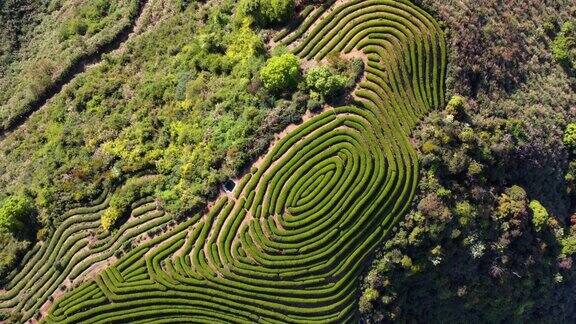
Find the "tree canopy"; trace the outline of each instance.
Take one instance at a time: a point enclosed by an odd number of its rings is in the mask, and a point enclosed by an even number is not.
[[[270,58],[260,72],[260,75],[264,85],[269,90],[275,92],[279,92],[281,91],[295,88],[300,78],[299,60],[294,54],[286,53],[281,55]]]
[[[0,204],[0,231],[11,232],[16,232],[21,231],[25,228],[25,224],[28,222],[35,212],[35,209],[30,199],[24,195],[15,195],[7,198]]]
[[[244,14],[252,17],[256,22],[258,24],[262,26],[267,26],[281,23],[293,16],[295,8],[295,0],[242,0],[239,5],[240,11]]]
[[[571,150],[575,150],[576,148],[576,123],[571,123],[569,124],[568,124],[565,130],[563,140],[564,144]]]
[[[327,67],[316,67],[309,70],[305,77],[306,85],[309,89],[316,92],[325,98],[333,96],[344,89],[348,81],[348,78],[342,75],[337,74],[332,71]]]

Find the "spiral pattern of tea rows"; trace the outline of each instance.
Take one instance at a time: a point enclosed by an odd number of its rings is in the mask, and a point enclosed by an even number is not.
[[[318,14],[311,12],[295,38],[289,34],[282,37],[293,52],[303,58],[321,60],[331,52],[364,53],[366,60],[364,79],[354,92],[355,105],[329,109],[299,126],[275,145],[260,164],[242,179],[232,196],[221,198],[206,215],[196,215],[165,234],[137,247],[93,281],[82,285],[56,302],[46,321],[51,322],[224,322],[345,322],[355,319],[360,274],[374,249],[385,240],[390,229],[405,213],[411,202],[417,185],[417,158],[408,140],[409,133],[421,117],[432,108],[442,105],[446,57],[444,35],[432,17],[408,1],[378,0],[355,0]]]

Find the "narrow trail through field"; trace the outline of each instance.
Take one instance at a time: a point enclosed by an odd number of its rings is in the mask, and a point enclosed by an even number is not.
[[[39,95],[37,99],[30,104],[30,109],[23,112],[6,128],[0,128],[0,142],[4,140],[7,136],[25,124],[28,119],[36,112],[40,110],[54,97],[61,92],[63,88],[74,80],[79,75],[99,65],[104,55],[120,49],[128,40],[141,32],[141,28],[136,28],[140,25],[139,21],[143,13],[151,0],[140,0],[136,13],[133,18],[131,24],[122,29],[111,41],[101,46],[95,51],[91,53],[87,53],[79,58],[77,62],[64,71],[54,82]]]

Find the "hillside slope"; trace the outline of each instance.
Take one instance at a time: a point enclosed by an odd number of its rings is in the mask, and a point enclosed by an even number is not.
[[[380,253],[365,278],[361,308],[367,322],[402,321],[417,318],[426,322],[574,322],[575,316],[573,249],[576,200],[574,188],[574,149],[570,130],[576,118],[575,30],[576,7],[573,1],[447,1],[421,0],[422,4],[441,19],[449,30],[448,44],[450,49],[448,88],[456,96],[443,110],[430,114],[412,135],[422,166],[419,188],[412,210]]]
[[[431,322],[576,322],[574,260],[576,245],[576,4],[569,0],[448,0],[7,0],[0,3],[0,322],[211,322]]]

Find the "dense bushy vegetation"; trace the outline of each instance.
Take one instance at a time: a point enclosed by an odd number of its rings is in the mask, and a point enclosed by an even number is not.
[[[242,15],[246,15],[252,17],[256,23],[263,27],[280,24],[285,22],[293,16],[294,16],[295,4],[295,0],[240,0],[238,4],[239,11]]]
[[[442,19],[448,28],[451,47],[448,86],[451,91],[462,94],[466,97],[451,100],[444,111],[431,114],[413,135],[420,153],[421,164],[419,192],[410,213],[378,256],[365,278],[361,309],[367,322],[421,320],[429,322],[497,322],[508,321],[541,322],[574,321],[573,292],[576,285],[573,274],[575,200],[574,196],[573,127],[576,103],[573,74],[567,66],[565,57],[571,57],[570,20],[576,9],[571,1],[484,1],[480,2],[466,1],[451,2],[423,0],[423,4]]]
[[[572,291],[576,285],[573,274],[571,253],[566,253],[565,244],[571,237],[562,214],[551,214],[537,198],[539,193],[529,193],[509,177],[509,156],[518,146],[522,136],[510,137],[517,127],[510,123],[494,127],[494,120],[471,120],[469,103],[458,107],[449,104],[446,110],[430,115],[415,134],[421,154],[422,176],[414,209],[400,225],[365,278],[365,287],[360,307],[369,322],[418,319],[435,322],[500,322],[508,320],[573,321],[574,315]],[[421,307],[412,307],[417,301]]]
[[[18,0],[8,0],[0,3],[0,73],[3,83],[7,70],[7,66],[16,59],[16,56],[20,48],[30,35],[32,31],[38,23],[39,15],[44,11],[41,2],[33,0],[22,1]]]
[[[112,43],[133,24],[144,0],[102,0],[81,2],[68,0],[56,0],[50,1],[28,0],[23,3],[16,1],[8,1],[0,4],[0,29],[3,29],[0,39],[0,100],[0,132],[13,127],[51,95],[54,87],[83,67],[81,64],[87,64],[92,56],[97,56],[102,48]]]
[[[15,265],[16,259],[34,240],[35,232],[37,226],[35,221],[36,211],[32,201],[24,194],[20,193],[6,198],[0,201],[0,273],[5,273],[7,269]]]
[[[104,230],[108,231],[112,229],[116,222],[123,216],[125,216],[130,213],[133,203],[154,194],[154,190],[158,180],[158,176],[147,176],[145,177],[136,177],[127,179],[126,183],[114,192],[111,197],[109,203],[109,207],[104,212],[101,217],[101,224]]]

